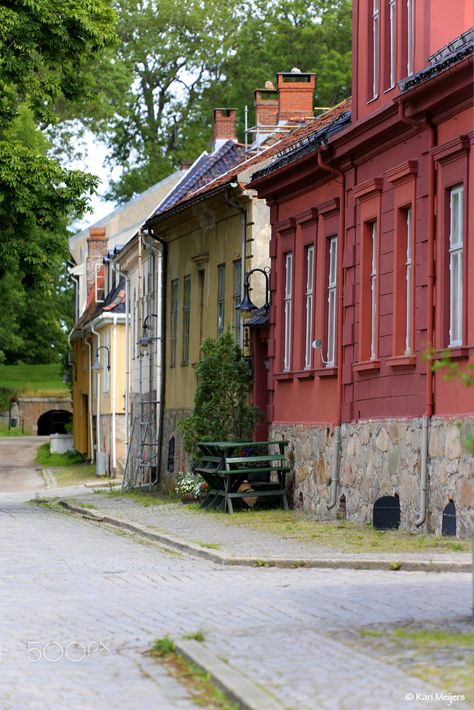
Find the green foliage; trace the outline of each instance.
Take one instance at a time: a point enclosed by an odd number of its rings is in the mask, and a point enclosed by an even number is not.
[[[65,169],[52,154],[44,130],[56,121],[58,101],[65,103],[93,94],[93,66],[98,60],[100,52],[115,41],[114,16],[109,0],[70,0],[59,7],[56,1],[8,0],[0,4],[0,232],[0,297],[3,301],[0,316],[0,362],[51,362],[59,360],[66,347],[66,330],[72,307],[71,289],[64,276],[64,262],[67,257],[67,225],[87,210],[90,195],[96,190],[97,178],[79,171]]]
[[[296,65],[303,71],[315,71],[317,75],[316,105],[331,106],[350,94],[351,64],[351,2],[347,0],[253,0],[229,0],[225,3],[212,0],[113,0],[118,17],[117,30],[120,40],[119,45],[105,54],[95,76],[98,91],[93,103],[84,103],[78,108],[84,120],[108,144],[110,164],[124,167],[123,175],[111,185],[109,197],[124,202],[167,175],[184,160],[194,159],[202,150],[209,150],[212,130],[212,109],[219,106],[238,107],[240,136],[243,140],[244,105],[249,105],[252,113],[253,91],[267,80],[274,80],[277,71],[288,71]]]
[[[38,465],[47,466],[68,466],[76,464],[81,464],[84,460],[82,455],[76,451],[67,452],[63,454],[54,453],[50,453],[50,444],[47,442],[39,447],[36,454],[35,461]]]
[[[161,657],[170,655],[174,653],[176,647],[174,642],[167,635],[162,638],[158,639],[153,643],[151,651],[152,655]]]
[[[250,440],[259,414],[258,409],[248,404],[251,380],[248,364],[230,332],[227,332],[218,339],[207,338],[202,345],[201,358],[196,367],[197,387],[192,416],[179,423],[183,431],[183,441],[185,450],[190,454],[195,454],[197,441],[219,441]]]
[[[27,434],[18,428],[7,428],[9,427],[3,424],[0,424],[0,437],[13,437],[24,436]]]
[[[62,380],[58,364],[42,364],[34,365],[19,364],[15,365],[0,365],[0,389],[5,388],[16,393],[20,392],[47,396],[56,394],[67,395],[67,388]]]

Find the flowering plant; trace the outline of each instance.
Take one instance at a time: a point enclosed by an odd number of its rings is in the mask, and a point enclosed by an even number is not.
[[[206,491],[207,485],[204,480],[199,474],[187,473],[180,473],[178,476],[177,484],[175,489],[176,493],[180,496],[192,494],[196,498],[201,494],[199,493]]]

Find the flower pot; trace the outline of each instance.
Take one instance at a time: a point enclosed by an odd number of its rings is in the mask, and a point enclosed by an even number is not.
[[[195,502],[196,498],[194,494],[192,493],[183,493],[181,497],[181,501],[183,504]]]

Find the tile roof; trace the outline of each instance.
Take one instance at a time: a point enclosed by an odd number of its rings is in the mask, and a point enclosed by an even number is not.
[[[469,30],[460,35],[429,57],[430,66],[403,80],[397,83],[402,93],[403,93],[437,75],[454,64],[460,61],[467,56],[472,55],[474,51],[474,28],[470,28]]]
[[[156,215],[166,211],[182,200],[190,193],[200,189],[223,173],[234,167],[237,163],[241,162],[245,155],[245,151],[243,146],[230,140],[224,143],[218,150],[211,154],[203,153],[189,169],[185,175],[180,181],[170,192],[154,212],[153,217]]]
[[[192,201],[213,191],[224,187],[235,180],[240,173],[267,160],[271,157],[279,155],[281,152],[289,150],[308,137],[317,134],[334,123],[341,115],[350,111],[351,99],[347,99],[317,118],[308,121],[290,133],[285,133],[281,139],[257,155],[243,160],[221,175],[201,188],[189,193],[174,204],[171,208],[159,214],[155,213],[154,217],[164,218],[169,213],[178,208],[184,208]]]

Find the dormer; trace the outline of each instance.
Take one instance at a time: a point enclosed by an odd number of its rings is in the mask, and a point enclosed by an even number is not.
[[[429,57],[451,40],[471,27],[473,23],[473,4],[462,0],[380,0],[360,0],[353,3],[353,122],[360,120],[390,104],[399,92],[397,83],[427,66]]]

